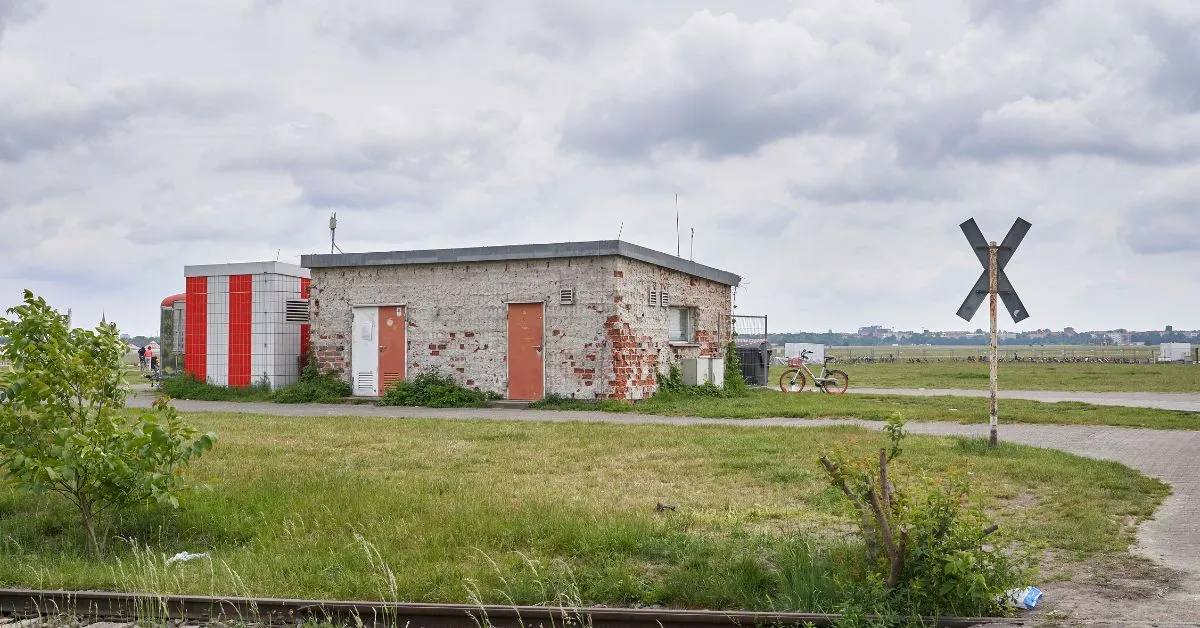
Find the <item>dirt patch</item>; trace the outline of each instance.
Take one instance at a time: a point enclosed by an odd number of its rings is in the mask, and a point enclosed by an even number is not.
[[[1046,595],[1036,611],[1022,613],[1018,619],[1028,626],[1200,626],[1200,599],[1195,593],[1185,590],[1186,574],[1157,565],[1142,557],[1127,556],[1116,558],[1078,562],[1061,562],[1055,557],[1049,557],[1040,570],[1048,580],[1038,586]]]

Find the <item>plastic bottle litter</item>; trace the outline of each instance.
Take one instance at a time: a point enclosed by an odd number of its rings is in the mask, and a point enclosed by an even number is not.
[[[209,553],[190,553],[186,551],[182,551],[171,557],[165,560],[165,564],[170,565],[177,562],[185,562],[209,557]]]
[[[1017,588],[1006,591],[1005,598],[1006,603],[1011,606],[1016,608],[1030,610],[1034,609],[1037,604],[1043,596],[1043,592],[1036,587]]]

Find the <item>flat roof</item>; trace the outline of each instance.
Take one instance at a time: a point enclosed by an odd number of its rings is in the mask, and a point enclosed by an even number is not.
[[[196,265],[184,266],[185,277],[240,275],[274,274],[292,277],[308,278],[310,276],[308,268],[275,261],[265,262],[230,263],[222,264]]]
[[[736,286],[740,284],[740,276],[735,274],[647,248],[619,240],[536,244],[402,251],[305,255],[301,256],[301,264],[309,269],[322,268],[476,262],[611,256],[619,256],[644,262],[727,285]]]

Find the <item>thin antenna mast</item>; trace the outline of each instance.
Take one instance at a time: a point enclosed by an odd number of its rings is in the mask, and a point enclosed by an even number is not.
[[[690,261],[694,261],[694,239],[695,231],[694,227],[690,229],[691,234],[690,241]]]
[[[331,234],[331,247],[330,254],[332,254],[336,251],[340,253],[344,252],[336,245],[335,240],[337,221],[336,212],[332,212],[329,222],[329,227]]]
[[[679,196],[677,193],[675,196],[676,222],[677,248],[677,257],[681,256],[680,246],[679,219]]]
[[[620,241],[621,236],[623,232],[623,220],[620,224],[619,229],[617,240]]]

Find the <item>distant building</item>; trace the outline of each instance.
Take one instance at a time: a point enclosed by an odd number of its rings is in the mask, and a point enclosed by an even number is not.
[[[1073,336],[1077,335],[1075,328],[1071,327],[1064,327],[1063,334],[1067,336]]]
[[[876,325],[864,327],[859,328],[858,333],[859,336],[864,336],[876,338],[881,338],[885,336],[890,335],[894,332],[892,329]]]

